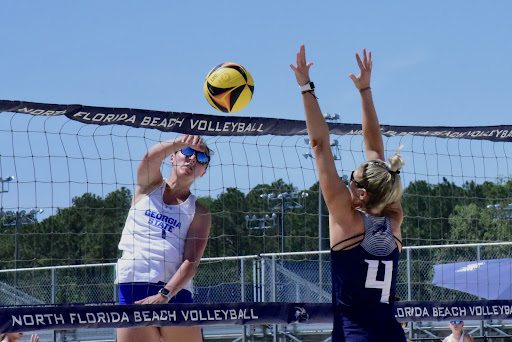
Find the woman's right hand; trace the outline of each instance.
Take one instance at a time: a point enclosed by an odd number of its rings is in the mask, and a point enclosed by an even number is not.
[[[195,135],[183,135],[179,137],[174,141],[178,141],[187,146],[193,148],[193,149],[198,151],[205,152],[205,145],[201,136]]]
[[[158,293],[156,294],[137,301],[135,301],[135,304],[141,305],[154,304],[167,304],[169,301],[169,299],[162,295]]]

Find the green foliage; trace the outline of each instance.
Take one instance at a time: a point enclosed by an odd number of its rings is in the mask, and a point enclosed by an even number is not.
[[[404,212],[404,222],[402,226],[402,235],[405,245],[432,245],[437,244],[506,241],[510,241],[510,219],[504,209],[494,210],[486,207],[490,204],[499,204],[504,208],[512,201],[512,180],[505,183],[496,183],[486,182],[479,184],[472,182],[466,182],[461,187],[449,182],[444,177],[442,182],[438,184],[429,184],[424,181],[412,182],[404,191],[402,202]]]
[[[324,228],[322,249],[328,249],[328,215],[325,204],[321,202],[321,214],[319,220],[319,187],[317,183],[308,189],[300,190],[280,179],[270,184],[259,184],[246,194],[235,188],[228,188],[216,197],[199,197],[199,201],[211,210],[212,218],[211,233],[204,257],[213,257],[253,255],[264,253],[281,252],[284,213],[284,246],[286,252],[318,250],[319,221]],[[131,193],[127,188],[122,188],[109,194],[104,198],[90,193],[74,198],[72,207],[59,209],[57,213],[40,222],[18,225],[18,260],[14,262],[16,212],[1,212],[0,241],[0,269],[29,267],[114,262],[119,256],[118,243],[131,203]],[[424,181],[411,182],[405,190],[403,197],[404,219],[402,234],[404,246],[512,241],[512,181],[485,182],[481,184],[467,182],[459,186],[444,178],[440,184],[430,184]],[[418,300],[473,300],[471,295],[436,287],[431,284],[434,264],[474,259],[474,250],[459,248],[455,254],[451,248],[410,249],[411,259],[410,268],[412,297]],[[66,284],[56,289],[55,298],[56,303],[108,301],[111,297],[113,272],[100,269],[65,268],[59,276]],[[0,280],[10,284],[39,284],[23,290],[47,303],[50,290],[48,273],[35,272],[18,272],[16,281],[9,272]],[[210,283],[228,282],[239,274],[238,263],[212,261],[202,266],[216,271],[198,273],[196,281]],[[481,247],[481,257],[490,259],[509,257],[512,249],[509,245],[490,248]],[[407,274],[401,271],[398,282],[401,295],[406,294]],[[252,266],[248,264],[243,273],[249,280],[252,276]],[[284,201],[276,196],[282,193],[295,194]],[[405,253],[401,253],[401,270],[405,267]],[[26,216],[27,212],[19,212],[17,216]]]
[[[88,263],[111,262],[118,258],[117,246],[131,202],[131,192],[125,187],[108,194],[105,198],[89,193],[74,198],[72,207],[58,210],[56,214],[40,222],[32,224],[23,224],[18,226],[18,257],[17,268],[28,267],[81,264]],[[6,226],[5,222],[1,229],[4,235],[1,240],[0,259],[5,262],[0,266],[6,269],[14,266],[14,242],[15,230],[13,226]]]
[[[284,211],[285,236],[284,241],[286,251],[309,250],[318,250],[318,184],[307,190],[299,191],[293,185],[284,183],[281,179],[269,184],[262,184],[255,186],[247,195],[234,188],[228,188],[214,200],[211,201],[212,225],[209,243],[204,256],[233,256],[277,252],[281,251],[282,216]],[[277,195],[285,192],[289,194],[294,193],[300,194],[294,198],[290,198],[285,201],[285,209],[282,208],[282,199],[277,199]],[[274,194],[274,198],[268,199],[268,194]],[[302,193],[307,193],[308,197],[301,197]],[[262,222],[266,215],[269,218]],[[261,229],[260,225],[268,228]],[[274,213],[275,218],[271,219]]]
[[[284,241],[285,251],[318,251],[319,211],[318,182],[308,189],[300,190],[280,179],[270,184],[259,184],[246,194],[235,188],[228,188],[216,198],[202,197],[198,200],[211,210],[212,216],[211,234],[205,255],[209,257],[250,255],[264,253],[281,252],[284,213]],[[512,241],[511,212],[505,209],[512,201],[512,181],[485,182],[481,184],[467,182],[459,186],[444,178],[440,184],[430,184],[424,181],[411,182],[404,190],[402,202],[404,210],[404,223],[401,227],[404,246],[457,243]],[[74,198],[72,207],[57,210],[56,214],[38,223],[18,225],[18,267],[29,267],[107,262],[113,262],[120,256],[117,246],[131,202],[131,192],[124,187],[109,194],[104,198],[90,193]],[[2,212],[3,217],[0,232],[0,268],[14,268],[14,254],[16,213]],[[328,249],[328,213],[322,202],[323,249]],[[298,194],[284,201],[275,196],[284,192]],[[435,257],[441,260],[445,257],[440,249]],[[270,199],[267,194],[275,194]]]

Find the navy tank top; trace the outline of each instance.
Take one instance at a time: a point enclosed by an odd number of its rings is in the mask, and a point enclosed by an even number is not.
[[[404,332],[394,315],[394,306],[399,256],[399,248],[397,242],[402,244],[392,233],[391,222],[389,216],[376,217],[360,211],[364,220],[365,232],[343,241],[354,240],[356,244],[363,237],[361,243],[354,248],[335,251],[331,249],[332,296],[334,316],[334,321],[332,341],[365,341],[369,342],[386,341],[406,341]]]

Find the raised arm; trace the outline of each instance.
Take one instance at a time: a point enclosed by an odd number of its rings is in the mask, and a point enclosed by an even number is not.
[[[374,105],[370,85],[372,66],[371,52],[369,52],[367,56],[366,49],[363,49],[363,61],[356,52],[356,59],[361,72],[357,77],[353,74],[349,75],[356,87],[360,91],[362,106],[362,125],[364,142],[366,155],[368,160],[380,159],[385,161],[384,147],[378,119]]]
[[[351,200],[349,191],[339,176],[336,169],[330,143],[330,138],[328,126],[322,114],[316,97],[314,91],[302,93],[306,122],[311,146],[314,152],[321,189],[327,206],[332,212],[340,213],[342,216],[344,210],[350,210],[351,206],[350,202]],[[297,55],[297,66],[289,65],[295,74],[299,86],[310,83],[309,70],[313,63],[306,63],[305,47],[302,44]],[[332,210],[335,206],[337,210]]]
[[[137,174],[137,184],[133,200],[135,204],[143,196],[149,193],[161,184],[163,177],[160,170],[163,161],[168,157],[185,147],[189,146],[199,151],[204,151],[203,139],[199,136],[187,135],[183,135],[183,136],[170,140],[157,143],[148,150],[142,159],[138,167]]]

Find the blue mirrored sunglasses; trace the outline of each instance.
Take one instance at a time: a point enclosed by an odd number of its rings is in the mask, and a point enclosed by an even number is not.
[[[450,323],[455,325],[460,324],[463,322],[461,321],[450,321]]]
[[[204,165],[209,163],[210,159],[211,158],[204,153],[193,149],[194,148],[188,147],[184,147],[186,148],[181,149],[181,153],[186,156],[190,157],[195,154],[197,162]]]

